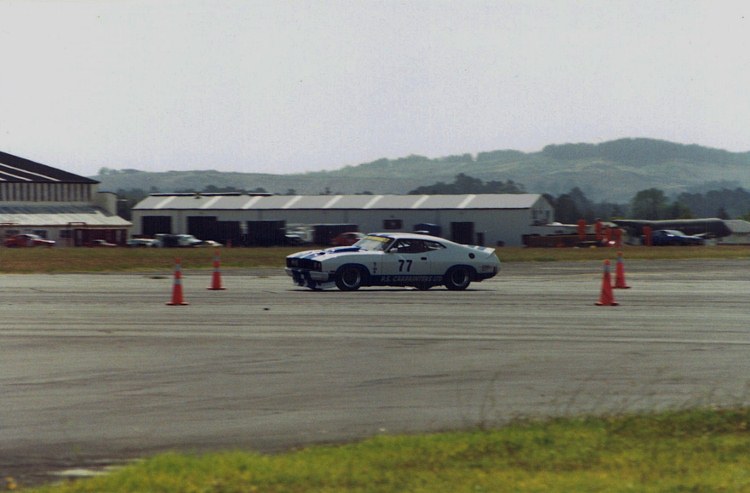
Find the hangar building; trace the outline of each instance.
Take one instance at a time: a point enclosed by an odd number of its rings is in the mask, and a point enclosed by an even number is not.
[[[540,194],[416,195],[323,195],[311,196],[293,195],[199,194],[153,194],[137,204],[133,210],[133,235],[152,236],[162,233],[191,234],[203,240],[212,240],[235,245],[276,245],[284,243],[285,233],[304,231],[312,232],[307,239],[317,244],[327,244],[333,236],[344,231],[407,231],[424,230],[464,244],[521,246],[523,235],[543,233],[537,228],[554,220],[553,206]]]
[[[116,214],[116,197],[114,193],[97,191],[99,182],[6,153],[0,151],[0,242],[5,238],[21,233],[31,233],[56,241],[59,246],[80,246],[97,239],[102,239],[114,243],[125,244],[131,223]]]

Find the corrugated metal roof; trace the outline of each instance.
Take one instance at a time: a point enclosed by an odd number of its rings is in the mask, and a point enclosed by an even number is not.
[[[60,183],[86,183],[90,184],[99,183],[98,181],[77,175],[42,164],[23,158],[6,153],[0,151],[0,181],[11,182],[40,183],[47,183],[51,182]]]
[[[750,222],[743,220],[724,220],[725,223],[733,233],[740,234],[746,234],[750,233]]]
[[[303,210],[382,209],[393,210],[416,209],[426,210],[443,209],[529,209],[542,197],[538,194],[491,194],[439,195],[279,195],[266,196],[234,195],[229,196],[213,195],[166,195],[160,194],[147,197],[136,205],[133,210],[195,210],[199,209],[248,210]]]
[[[63,226],[69,223],[84,223],[89,226],[126,227],[133,226],[130,222],[118,216],[109,216],[99,209],[94,207],[69,205],[47,206],[39,206],[0,206],[0,223],[22,226]]]

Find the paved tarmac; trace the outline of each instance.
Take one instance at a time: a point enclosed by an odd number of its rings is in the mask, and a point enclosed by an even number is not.
[[[626,261],[626,279],[631,289],[614,291],[619,307],[597,307],[603,272],[601,262],[504,264],[500,276],[462,291],[368,288],[355,292],[315,292],[293,286],[289,278],[276,272],[226,272],[222,278],[225,291],[209,291],[210,272],[184,272],[183,289],[188,306],[166,306],[173,290],[171,271],[160,274],[3,275],[0,281],[0,475],[13,475],[26,484],[51,479],[47,474],[74,467],[89,467],[169,449],[198,450],[233,448],[274,451],[312,443],[353,440],[381,433],[415,432],[502,424],[515,417],[619,412],[689,406],[747,404],[750,399],[750,278],[748,261]]]

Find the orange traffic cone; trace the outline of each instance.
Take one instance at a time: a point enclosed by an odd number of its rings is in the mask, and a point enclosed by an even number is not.
[[[627,284],[625,280],[624,266],[622,258],[623,255],[622,252],[618,252],[617,257],[616,271],[615,278],[615,283],[613,287],[616,289],[627,289],[631,288]]]
[[[185,302],[183,298],[182,282],[181,267],[180,259],[176,259],[175,262],[174,278],[172,298],[171,302],[165,303],[170,306],[183,305],[188,305],[189,303]]]
[[[620,305],[614,299],[612,288],[610,272],[610,261],[605,259],[604,263],[604,267],[602,284],[600,298],[596,305],[599,306],[615,306]]]
[[[219,250],[216,250],[213,261],[213,269],[212,281],[211,286],[206,289],[213,290],[223,290],[226,288],[222,287],[220,268],[220,255]]]

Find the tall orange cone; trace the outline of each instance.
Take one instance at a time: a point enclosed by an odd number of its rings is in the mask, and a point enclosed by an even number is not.
[[[610,272],[610,260],[605,260],[600,298],[596,305],[599,306],[615,306],[620,305],[614,299],[612,288]]]
[[[615,283],[613,287],[616,289],[627,289],[631,288],[627,284],[625,279],[624,266],[622,258],[623,256],[622,252],[618,252],[617,256],[617,260],[615,278]]]
[[[183,298],[182,280],[181,269],[181,263],[180,259],[175,259],[174,279],[172,297],[171,303],[170,301],[165,305],[176,306],[188,305],[189,303],[185,302]]]
[[[212,281],[211,286],[206,289],[213,290],[223,290],[226,288],[222,287],[220,268],[220,255],[219,250],[216,250],[213,260],[213,270]]]

